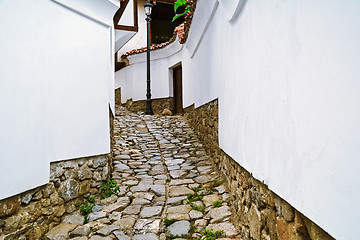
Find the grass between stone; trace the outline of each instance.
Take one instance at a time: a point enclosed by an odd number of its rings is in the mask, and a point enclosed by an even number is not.
[[[212,205],[215,207],[220,207],[221,206],[223,201],[219,200],[215,200],[217,201],[214,201]]]

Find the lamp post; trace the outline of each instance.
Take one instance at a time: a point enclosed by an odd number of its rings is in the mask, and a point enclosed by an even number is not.
[[[150,25],[151,17],[150,19],[152,8],[153,6],[152,1],[148,1],[144,4],[146,19],[145,19],[147,22],[147,89],[146,98],[147,96],[146,105],[146,109],[145,114],[149,115],[153,115],[153,112],[151,104],[151,98],[150,79]]]

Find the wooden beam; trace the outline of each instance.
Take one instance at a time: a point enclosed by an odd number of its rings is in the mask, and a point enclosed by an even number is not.
[[[162,3],[174,5],[175,1],[176,0],[156,0],[157,3]]]
[[[118,23],[125,10],[126,7],[129,2],[129,0],[121,0],[119,9],[115,14],[113,19],[114,23],[114,28],[120,30],[133,31],[137,32],[138,30],[138,17],[137,0],[133,0],[133,16],[134,26],[130,26],[120,25]]]
[[[138,27],[136,26],[131,26],[121,25],[117,25],[116,24],[115,29],[120,30],[133,31],[137,32],[138,31]]]
[[[138,11],[137,6],[138,8],[137,0],[133,0],[134,5],[133,3],[134,18],[134,25],[136,28],[137,30],[138,28]]]
[[[126,7],[129,1],[130,0],[125,0],[120,2],[120,7],[116,13],[115,14],[113,18],[114,24],[114,26],[118,25],[118,23],[120,19],[123,14]]]

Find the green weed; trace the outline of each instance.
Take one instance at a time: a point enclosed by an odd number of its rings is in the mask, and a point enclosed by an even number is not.
[[[215,207],[220,207],[222,205],[222,201],[221,200],[218,200],[214,201],[212,205]]]
[[[94,206],[94,204],[89,203],[86,199],[80,206],[80,212],[82,216],[83,214],[84,218],[84,224],[88,223],[89,221],[89,215],[91,212]]]
[[[213,188],[221,185],[221,181],[217,179],[214,179],[210,184],[211,188]]]
[[[168,226],[175,222],[177,220],[172,219],[168,219],[166,217],[163,221],[164,225],[167,226]]]
[[[212,232],[214,231],[210,230],[206,230],[206,229],[207,228],[203,227],[200,233],[206,238],[202,238],[200,239],[210,240],[214,240],[221,236],[224,232],[223,230],[219,231]]]
[[[194,204],[195,203],[190,203],[191,208],[194,210],[202,212],[205,210],[203,206],[199,206]]]
[[[207,194],[211,194],[215,192],[214,191],[213,189],[206,189]]]
[[[191,194],[191,193],[187,195],[187,198],[189,202],[198,201],[202,201],[202,196],[200,195],[196,192],[193,194]]]
[[[91,203],[95,203],[95,197],[93,196],[89,196],[88,199],[89,202]]]
[[[202,186],[200,185],[191,189],[196,193],[200,191]]]
[[[107,197],[109,197],[113,194],[117,195],[119,191],[119,187],[115,185],[117,185],[117,184],[115,180],[112,180],[101,184],[100,189],[101,194],[100,198],[103,199]]]

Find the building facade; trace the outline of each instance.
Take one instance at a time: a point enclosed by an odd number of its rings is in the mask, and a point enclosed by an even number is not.
[[[0,238],[4,235],[29,227],[39,216],[46,216],[48,223],[61,216],[66,212],[74,211],[68,208],[76,197],[87,193],[107,179],[111,162],[111,118],[114,112],[114,53],[136,33],[134,14],[133,1],[89,0],[90,1],[72,0],[43,0],[37,1],[15,0],[0,1],[0,25],[3,33],[0,42],[0,53],[2,57],[0,68],[0,108],[2,113],[0,119],[0,175],[1,179],[0,194]],[[51,210],[37,212],[43,207],[32,201],[41,198],[48,201],[52,195]],[[114,23],[114,17],[125,3],[129,6],[123,12],[123,17]],[[118,25],[134,26],[129,30],[122,30]],[[37,239],[38,231],[33,237]]]
[[[357,220],[360,211],[356,204],[360,199],[358,191],[360,184],[357,174],[360,170],[358,145],[360,141],[359,122],[360,112],[357,106],[360,101],[358,93],[360,72],[356,64],[360,55],[357,45],[360,39],[360,31],[356,26],[360,23],[360,19],[356,11],[360,7],[358,2],[322,1],[311,2],[293,1],[198,0],[186,42],[181,45],[177,40],[162,49],[151,51],[151,80],[152,98],[159,99],[174,97],[174,69],[182,68],[182,104],[185,109],[194,106],[195,111],[216,101],[218,112],[218,120],[213,128],[218,127],[218,146],[223,155],[218,164],[225,174],[231,175],[232,169],[221,167],[226,158],[231,158],[235,165],[249,173],[248,177],[260,183],[259,188],[266,188],[292,206],[292,212],[298,212],[337,239],[358,239]],[[122,102],[144,100],[146,91],[146,53],[126,56],[128,66],[117,72],[115,87],[121,87]],[[250,222],[258,216],[262,222],[267,218],[262,210],[282,208],[279,204],[268,203],[264,209],[257,205],[253,206],[252,198],[250,205],[239,203],[238,208],[248,212]],[[283,221],[277,212],[272,219],[276,222],[277,238],[290,239],[279,233]],[[261,234],[271,235],[261,227],[249,230],[253,239],[260,239]],[[309,235],[312,239],[326,239],[332,237],[314,233],[304,219]],[[228,183],[239,182],[234,189],[241,188],[242,176],[235,173]],[[284,221],[296,225],[296,215]],[[141,47],[134,44],[133,48]]]

